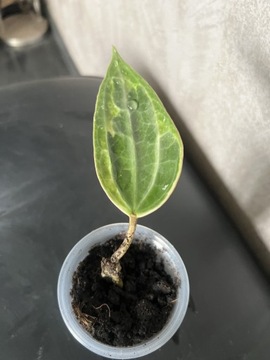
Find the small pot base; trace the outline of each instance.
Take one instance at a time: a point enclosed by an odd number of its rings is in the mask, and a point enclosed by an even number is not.
[[[123,241],[124,236],[117,236],[107,242],[92,249],[86,257],[79,265],[73,277],[73,286],[71,292],[73,309],[82,326],[97,340],[112,346],[132,346],[144,342],[160,332],[167,322],[175,302],[177,289],[178,279],[174,281],[165,271],[163,262],[157,256],[156,252],[147,242],[134,239],[128,251],[121,260],[123,287],[118,287],[111,280],[101,277],[101,258],[109,258],[117,249]]]
[[[93,338],[79,323],[72,308],[70,291],[72,287],[72,277],[80,262],[84,259],[91,248],[104,243],[118,234],[125,233],[129,224],[122,223],[120,224],[114,224],[105,226],[94,231],[87,235],[75,245],[68,255],[61,269],[58,282],[58,299],[60,311],[65,323],[72,334],[84,347],[101,356],[117,359],[131,359],[146,355],[156,350],[165,344],[176,332],[183,320],[188,305],[189,297],[189,283],[187,273],[183,261],[173,246],[162,236],[156,232],[144,226],[138,225],[134,237],[147,243],[154,248],[157,253],[162,259],[167,273],[173,278],[180,279],[180,285],[177,289],[177,298],[168,321],[161,331],[154,337],[140,344],[129,347],[114,347],[100,342]]]

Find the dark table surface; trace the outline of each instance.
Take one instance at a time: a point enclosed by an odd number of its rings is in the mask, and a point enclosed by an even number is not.
[[[99,359],[100,357],[84,349],[69,333],[61,319],[57,304],[56,291],[57,279],[62,262],[73,245],[88,232],[102,225],[128,220],[109,201],[98,183],[94,169],[92,155],[92,119],[95,99],[100,80],[93,78],[71,78],[14,85],[0,90],[0,296],[0,358],[4,360],[19,360]],[[145,358],[149,359],[232,360],[270,360],[270,291],[268,282],[237,232],[189,162],[185,159],[183,172],[180,182],[171,198],[161,209],[145,218],[140,219],[140,223],[152,228],[167,237],[179,251],[186,265],[190,277],[191,301],[187,314],[181,327],[174,338],[158,351]]]

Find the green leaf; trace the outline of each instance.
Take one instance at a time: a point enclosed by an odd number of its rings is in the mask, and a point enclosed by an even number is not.
[[[145,80],[127,64],[123,60],[114,48],[112,59],[98,93],[94,118],[94,129],[93,133],[94,147],[94,158],[97,175],[104,190],[113,203],[127,215],[144,216],[159,208],[168,198],[174,189],[181,173],[183,157],[183,145],[179,134],[175,126],[155,92]]]

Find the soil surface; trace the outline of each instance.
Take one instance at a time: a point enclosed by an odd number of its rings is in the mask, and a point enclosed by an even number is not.
[[[171,278],[165,271],[162,263],[158,261],[155,253],[151,247],[143,242],[134,242],[126,254],[121,260],[123,284],[123,288],[116,286],[108,279],[102,279],[100,265],[102,257],[110,257],[122,242],[122,238],[118,237],[110,240],[106,244],[96,247],[90,251],[88,256],[80,263],[73,277],[73,286],[71,292],[73,309],[80,323],[99,341],[114,346],[129,346],[140,343],[150,338],[161,330],[167,321],[176,298],[176,287]]]

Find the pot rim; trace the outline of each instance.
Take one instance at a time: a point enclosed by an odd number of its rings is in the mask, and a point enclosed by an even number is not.
[[[175,334],[182,322],[188,306],[189,298],[189,284],[188,275],[184,264],[179,254],[172,244],[165,238],[154,230],[139,224],[137,225],[134,239],[142,240],[143,239],[154,246],[158,251],[163,260],[166,270],[173,276],[177,276],[181,283],[177,291],[177,298],[169,318],[166,324],[160,332],[155,336],[146,341],[136,345],[128,347],[115,347],[100,342],[93,338],[79,323],[72,309],[70,292],[72,284],[72,278],[73,274],[80,262],[86,257],[89,250],[95,246],[105,242],[117,234],[127,231],[128,223],[116,223],[97,228],[78,241],[68,254],[63,264],[58,278],[57,293],[59,308],[64,321],[71,334],[85,347],[95,353],[102,356],[115,359],[130,359],[144,356],[156,350],[162,346]]]

